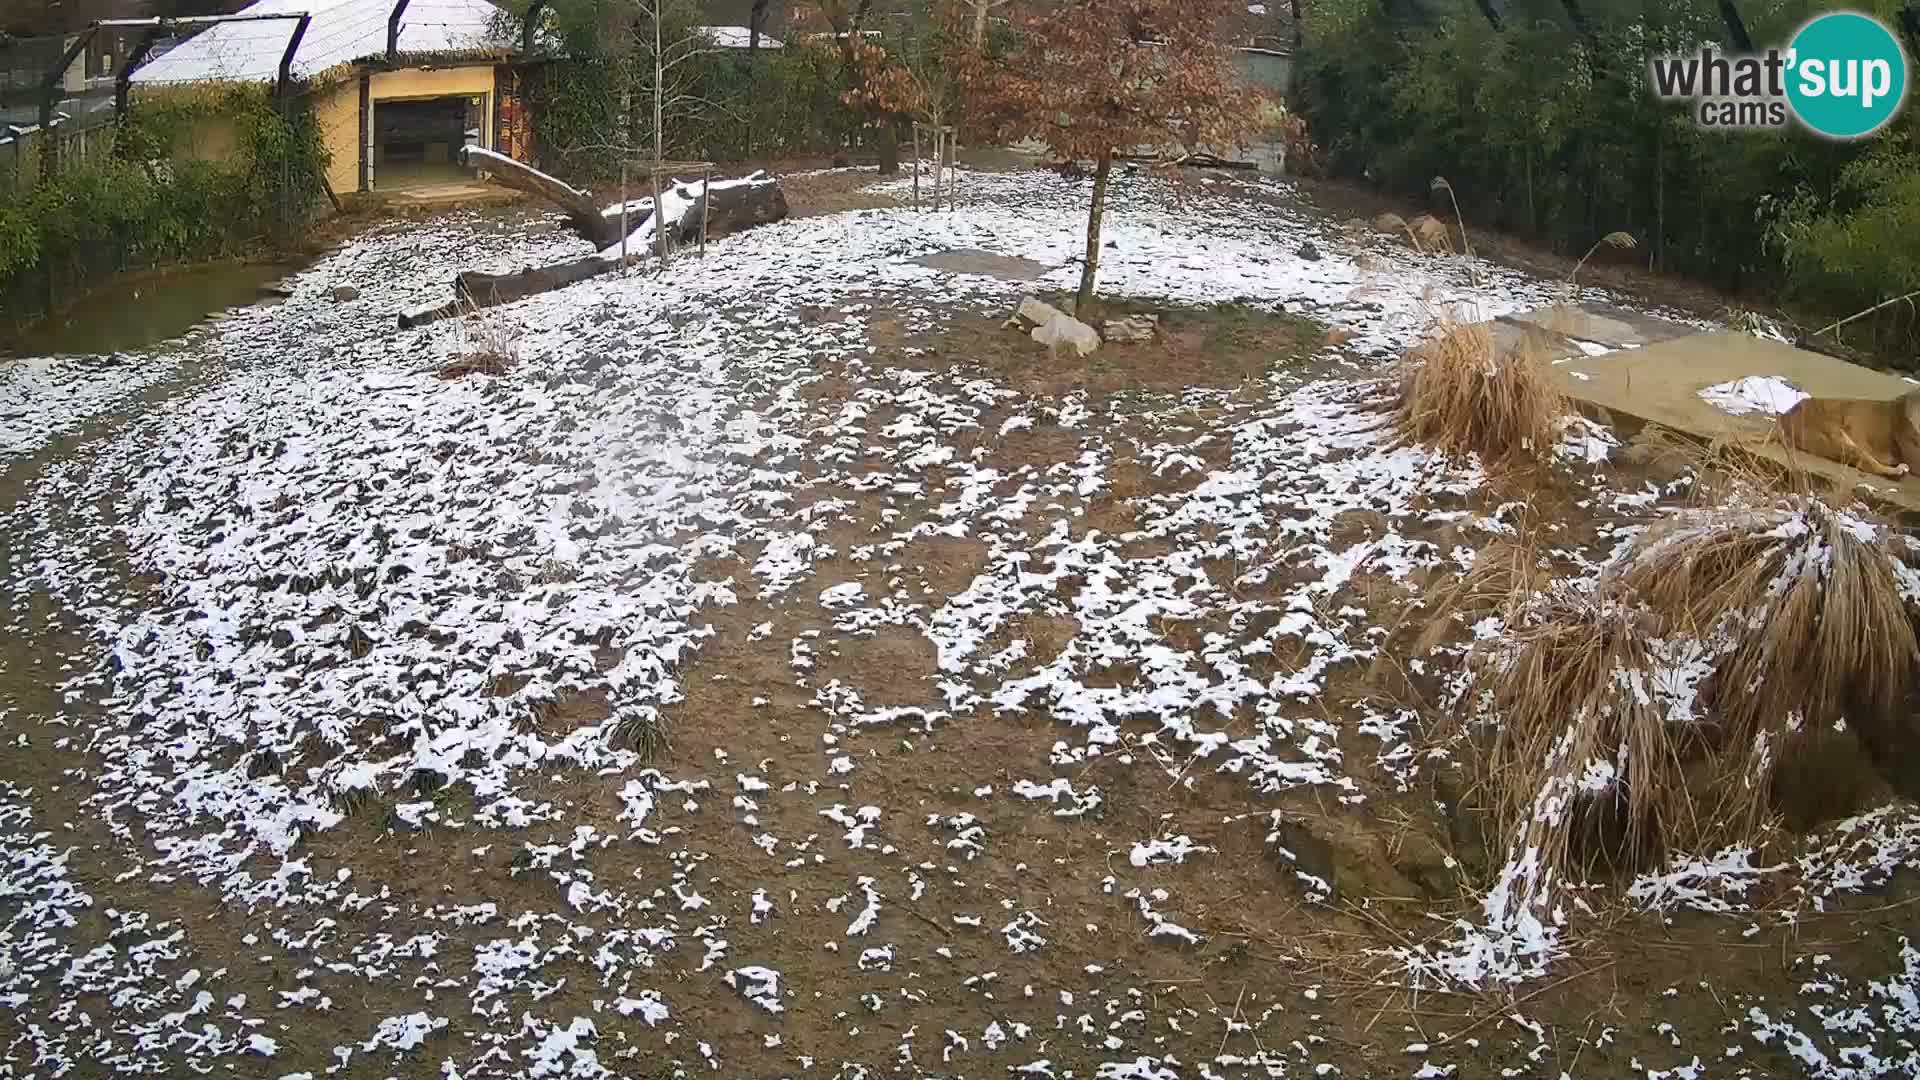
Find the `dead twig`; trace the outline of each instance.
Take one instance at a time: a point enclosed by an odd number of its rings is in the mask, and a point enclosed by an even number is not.
[[[1574,980],[1601,972],[1614,966],[1617,960],[1609,959],[1588,969],[1569,975],[1539,988],[1501,1008],[1489,1013],[1460,1031],[1442,1036],[1440,1040],[1444,1045],[1458,1041],[1489,1022],[1504,1016],[1511,1011],[1517,1011],[1523,1006],[1552,990]]]
[[[954,937],[953,931],[948,927],[913,908],[905,908],[909,914],[931,926],[948,937]]]
[[[1849,323],[1901,302],[1910,302],[1920,297],[1920,289],[1892,298],[1837,321],[1814,332],[1812,338],[1829,333]]]

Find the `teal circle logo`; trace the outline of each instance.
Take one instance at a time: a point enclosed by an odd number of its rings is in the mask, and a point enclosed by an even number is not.
[[[1837,139],[1855,139],[1877,132],[1897,114],[1906,95],[1910,71],[1903,49],[1890,29],[1874,18],[1851,12],[1838,12],[1816,17],[1802,27],[1790,45],[1786,88],[1789,104],[1802,123],[1817,133]]]

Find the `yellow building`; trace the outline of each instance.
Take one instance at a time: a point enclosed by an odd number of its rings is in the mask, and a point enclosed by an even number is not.
[[[217,23],[155,56],[131,75],[135,100],[227,84],[276,84],[284,70],[310,100],[329,159],[326,179],[333,194],[405,190],[468,179],[471,173],[457,164],[459,146],[470,142],[528,161],[531,147],[517,50],[499,10],[486,0],[260,0],[239,12],[258,21]],[[232,152],[235,140],[231,124],[208,116],[183,137],[179,152],[217,160]]]

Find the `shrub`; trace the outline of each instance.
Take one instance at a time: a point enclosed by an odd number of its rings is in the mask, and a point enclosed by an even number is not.
[[[1546,462],[1557,448],[1570,407],[1543,363],[1521,350],[1498,352],[1489,324],[1443,321],[1439,337],[1411,351],[1400,371],[1395,424],[1404,438],[1433,446],[1449,455],[1477,454],[1490,468]]]
[[[1850,164],[1829,208],[1797,220],[1790,217],[1777,231],[1780,253],[1787,269],[1789,296],[1810,308],[1845,316],[1885,299],[1920,291],[1920,157],[1897,150],[1885,150]],[[1920,343],[1920,313],[1910,304],[1891,307],[1875,318],[1851,325],[1864,332],[1875,350],[1888,355],[1911,354]]]
[[[134,268],[233,255],[264,240],[292,243],[318,196],[326,158],[310,109],[297,109],[289,125],[261,89],[240,87],[140,104],[118,132],[118,154],[87,159],[51,179],[15,178],[28,186],[0,210],[0,299],[7,310],[24,316],[108,274]],[[235,125],[237,152],[227,162],[173,160],[170,152],[180,131],[198,117],[217,114],[229,117]]]

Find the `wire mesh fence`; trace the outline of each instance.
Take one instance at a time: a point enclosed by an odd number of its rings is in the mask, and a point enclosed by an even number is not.
[[[113,153],[117,125],[112,114],[99,117],[57,119],[50,130],[37,126],[8,125],[0,133],[0,191],[16,196],[28,194],[46,178],[45,154],[54,154],[54,175],[85,167]]]

